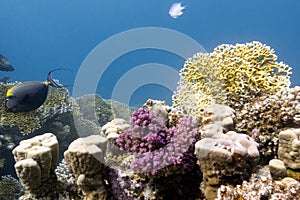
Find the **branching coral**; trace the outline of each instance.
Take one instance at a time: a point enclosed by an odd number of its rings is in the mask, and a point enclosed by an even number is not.
[[[266,45],[256,41],[250,43],[233,45],[221,45],[214,49],[212,54],[214,62],[218,67],[218,73],[224,85],[224,91],[228,98],[229,104],[233,104],[234,102],[241,103],[240,101],[248,101],[244,99],[260,96],[263,94],[274,94],[281,90],[287,90],[290,84],[291,68],[282,62],[277,62],[277,57],[273,49]]]
[[[218,76],[218,71],[217,67],[213,62],[212,56],[209,54],[198,53],[191,58],[186,61],[183,68],[180,71],[180,78],[177,89],[172,96],[173,100],[173,105],[179,113],[186,115],[190,115],[199,116],[203,115],[204,110],[206,106],[212,103],[221,103],[225,101],[225,96],[222,92],[222,85],[221,81]]]
[[[74,111],[73,110],[73,104],[71,98],[70,98],[68,90],[64,88],[49,88],[49,91],[48,96],[46,100],[42,106],[37,110],[37,113],[42,123],[46,120],[58,114],[61,114]]]
[[[198,122],[190,117],[183,117],[179,119],[177,126],[169,129],[168,132],[170,134],[170,138],[167,144],[162,148],[156,148],[155,151],[149,151],[142,154],[136,154],[135,159],[130,166],[134,171],[149,172],[153,175],[165,175],[177,173],[183,173],[192,169],[195,164],[197,160],[193,153],[194,149],[194,145],[197,140],[199,136],[198,127]]]
[[[216,47],[212,53],[208,54],[199,53],[187,60],[180,72],[181,76],[178,87],[173,96],[173,106],[174,106],[192,115],[202,115],[205,107],[213,102],[220,103],[225,103],[235,109],[240,107],[251,99],[262,95],[273,94],[281,90],[286,91],[290,84],[290,80],[291,68],[282,62],[277,62],[277,57],[271,48],[259,42],[251,42],[251,43],[231,45],[224,44]]]

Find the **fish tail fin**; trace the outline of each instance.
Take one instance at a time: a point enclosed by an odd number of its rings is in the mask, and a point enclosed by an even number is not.
[[[45,83],[47,87],[48,86],[50,85],[57,88],[61,88],[66,86],[67,85],[62,85],[57,82],[52,78],[51,73],[55,71],[62,70],[67,70],[73,72],[72,70],[65,68],[59,68],[52,70],[48,72],[47,78],[47,82]]]

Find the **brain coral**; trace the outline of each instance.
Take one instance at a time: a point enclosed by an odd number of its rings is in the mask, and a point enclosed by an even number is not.
[[[277,62],[277,57],[273,49],[266,45],[256,41],[249,43],[232,45],[224,44],[215,48],[213,52],[208,54],[199,53],[187,60],[180,72],[180,77],[179,85],[173,96],[173,106],[178,107],[191,114],[199,115],[203,114],[203,108],[214,101],[217,103],[225,103],[234,108],[239,108],[243,103],[247,102],[252,98],[261,96],[263,94],[274,94],[279,91],[288,89],[290,82],[291,68],[282,62]],[[187,98],[182,98],[188,94],[194,97],[193,103],[197,105],[198,110],[192,109],[185,109],[192,102]],[[206,100],[199,101],[199,98],[205,98]]]

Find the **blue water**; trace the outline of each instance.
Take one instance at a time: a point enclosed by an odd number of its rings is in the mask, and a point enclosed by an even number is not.
[[[10,76],[12,81],[45,80],[47,72],[54,68],[62,67],[72,69],[74,74],[67,72],[60,72],[55,75],[63,84],[73,84],[77,71],[89,53],[102,42],[117,34],[130,29],[146,27],[159,27],[175,30],[192,38],[210,52],[217,46],[224,43],[243,43],[257,40],[274,48],[279,60],[284,62],[293,68],[292,85],[299,85],[300,65],[300,29],[299,16],[300,2],[295,0],[286,1],[278,0],[251,0],[247,1],[233,0],[199,0],[183,1],[187,8],[182,16],[176,19],[171,18],[168,14],[169,7],[177,1],[164,0],[63,0],[41,1],[37,0],[0,0],[0,54],[4,55],[16,69],[12,73],[1,72],[0,76]],[[112,92],[118,80],[131,69],[136,66],[148,63],[160,63],[171,67],[176,70],[180,69],[184,63],[184,59],[169,52],[153,49],[141,49],[121,56],[110,64],[98,83],[97,92],[104,98],[108,99],[112,97]],[[170,105],[172,92],[169,88],[161,86],[154,81],[154,83],[141,86],[132,94],[130,104],[139,104],[149,98],[166,100]]]

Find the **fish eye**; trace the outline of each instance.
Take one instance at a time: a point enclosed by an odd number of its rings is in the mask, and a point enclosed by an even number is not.
[[[13,98],[13,96],[9,96],[5,98],[5,101],[7,101]]]

